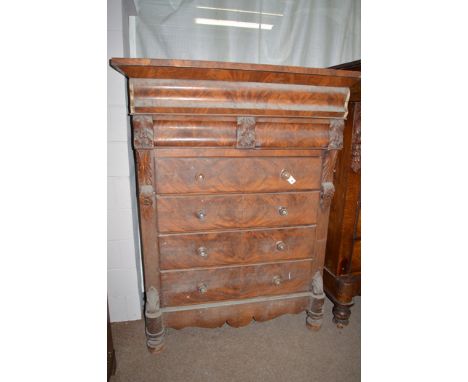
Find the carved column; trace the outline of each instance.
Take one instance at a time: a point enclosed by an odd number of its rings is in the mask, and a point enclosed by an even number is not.
[[[306,322],[307,328],[314,330],[320,330],[323,319],[323,307],[324,303],[325,295],[323,291],[323,282],[322,278],[321,269],[315,273],[315,274],[312,280],[311,291],[312,293],[310,309],[305,313],[307,313]]]
[[[146,327],[147,347],[150,352],[157,353],[163,349],[164,345],[164,333],[165,331],[162,319],[162,312],[160,306],[159,293],[157,289],[152,286],[146,291],[145,321]]]
[[[333,175],[337,154],[337,150],[341,149],[343,144],[343,136],[344,120],[339,120],[331,120],[330,124],[328,149],[324,153],[322,163],[320,202],[320,207],[318,211],[316,235],[315,260],[315,268],[319,269],[314,276],[312,283],[312,288],[311,307],[307,314],[306,324],[309,328],[319,330],[322,322],[324,297],[322,276],[326,245],[328,226],[328,221],[331,202],[334,194],[335,188],[333,184]]]
[[[146,296],[145,318],[147,342],[148,349],[153,352],[158,352],[162,350],[163,344],[164,330],[160,305],[160,281],[156,210],[156,201],[154,185],[154,161],[153,152],[154,144],[152,116],[138,115],[132,117],[133,131],[133,139],[137,171],[139,212],[140,218],[140,228],[142,251],[145,272],[144,277]]]

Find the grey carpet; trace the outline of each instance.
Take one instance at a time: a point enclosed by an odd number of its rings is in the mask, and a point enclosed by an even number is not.
[[[351,382],[360,380],[360,298],[356,297],[349,326],[339,330],[332,322],[332,303],[326,298],[324,321],[320,332],[313,332],[305,328],[305,313],[294,315],[285,315],[263,323],[253,322],[244,328],[233,328],[226,325],[216,329],[187,328],[182,330],[167,329],[164,352],[154,356],[146,350],[143,320],[111,324],[117,361],[117,370],[110,382],[225,382],[263,382],[315,381],[330,382]]]

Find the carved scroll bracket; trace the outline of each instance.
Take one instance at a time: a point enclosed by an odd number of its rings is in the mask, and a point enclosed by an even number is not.
[[[140,187],[139,192],[140,195],[143,201],[143,204],[146,205],[151,205],[153,204],[152,199],[154,198],[155,194],[155,193],[152,186],[150,185],[144,185]]]
[[[237,141],[236,148],[255,148],[255,138],[256,140],[255,131],[255,127],[256,121],[254,117],[237,117]]]
[[[352,150],[351,168],[356,173],[360,171],[361,167],[361,107],[359,101],[355,106],[353,125]]]
[[[335,188],[332,182],[325,182],[321,184],[320,203],[322,209],[328,209],[330,206],[335,190]]]
[[[145,149],[148,148],[150,149],[154,147],[154,139],[153,120],[151,116],[143,116],[133,116],[132,122],[134,135],[133,139],[135,148],[141,148]]]
[[[344,120],[339,119],[335,119],[330,122],[329,138],[329,142],[328,149],[330,150],[334,150],[341,149],[343,146],[343,138]]]

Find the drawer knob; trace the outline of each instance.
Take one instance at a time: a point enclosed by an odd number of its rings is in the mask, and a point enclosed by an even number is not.
[[[276,247],[278,251],[284,251],[286,249],[286,245],[283,241],[279,241],[276,243]]]
[[[281,178],[287,180],[291,175],[290,171],[286,169],[283,169],[281,172]]]
[[[207,249],[206,247],[202,246],[200,247],[199,247],[197,251],[199,256],[203,257],[207,257],[208,256]]]
[[[289,170],[285,169],[283,169],[280,174],[281,178],[284,180],[285,180],[291,184],[291,185],[295,183],[296,181],[296,180],[293,176]]]
[[[282,279],[281,276],[277,275],[273,277],[272,281],[274,285],[278,286],[282,283]]]
[[[279,207],[278,211],[281,216],[285,216],[288,215],[288,211],[286,207]]]
[[[197,286],[199,292],[203,294],[207,292],[208,288],[207,290],[207,285],[204,283],[202,283]]]
[[[196,216],[199,218],[197,219],[204,220],[206,217],[206,212],[203,210],[199,210],[196,214]]]
[[[203,173],[200,173],[196,175],[195,179],[200,182],[204,181],[205,177]]]

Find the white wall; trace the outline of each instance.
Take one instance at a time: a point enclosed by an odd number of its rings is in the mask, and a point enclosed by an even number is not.
[[[111,322],[134,320],[140,319],[142,307],[141,269],[136,202],[135,197],[135,180],[133,155],[130,144],[130,133],[127,109],[126,79],[112,68],[108,67],[108,100],[107,109],[108,113],[107,140],[108,182],[107,186],[108,194],[108,221],[107,282],[110,316]],[[108,43],[108,58],[128,56],[128,13],[133,5],[131,1],[122,3],[127,0],[108,0],[108,23],[107,27]]]

